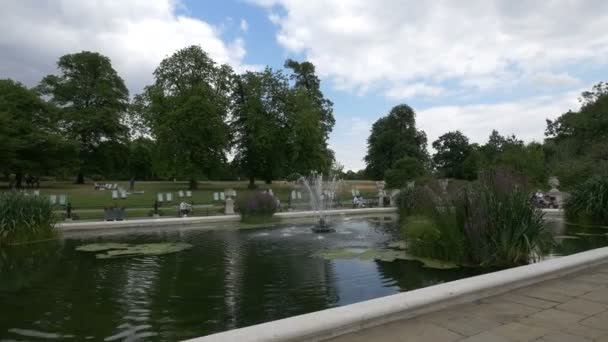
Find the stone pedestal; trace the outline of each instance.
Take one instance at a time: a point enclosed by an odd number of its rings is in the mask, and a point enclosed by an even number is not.
[[[234,201],[231,197],[227,197],[225,201],[225,214],[228,215],[233,215],[235,214],[234,209]]]
[[[160,215],[158,214],[153,214],[153,218],[156,219],[160,218]]]
[[[383,194],[379,194],[378,197],[378,207],[384,207],[384,196]]]

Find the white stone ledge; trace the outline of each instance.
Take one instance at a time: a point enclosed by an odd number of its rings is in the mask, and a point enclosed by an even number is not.
[[[319,341],[395,321],[446,308],[450,306],[470,302],[550,279],[561,277],[568,274],[608,262],[608,247],[607,247],[515,268],[459,280],[345,306],[302,315],[188,340],[188,342],[256,342]]]
[[[64,222],[56,224],[56,228],[60,231],[75,231],[119,228],[139,228],[169,226],[182,226],[212,223],[229,222],[236,222],[240,221],[240,215],[218,215],[216,216],[173,218],[143,219],[139,219],[119,221],[100,221],[78,222]],[[326,213],[331,216],[390,213],[395,213],[397,208],[388,207],[383,208],[340,209],[327,211]],[[317,214],[313,211],[295,211],[293,212],[285,212],[277,213],[273,216],[283,219],[300,218],[313,217]]]

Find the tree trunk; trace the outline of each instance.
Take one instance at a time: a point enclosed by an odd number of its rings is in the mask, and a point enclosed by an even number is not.
[[[198,183],[196,179],[192,178],[189,181],[189,190],[197,190],[198,188]]]
[[[79,172],[76,179],[75,184],[84,184],[84,176],[83,172]]]
[[[21,189],[22,187],[22,185],[23,175],[21,171],[19,171],[16,173],[15,182],[15,186],[17,189]]]
[[[254,189],[256,188],[255,181],[255,177],[253,176],[249,176],[249,181],[248,188],[250,189]]]

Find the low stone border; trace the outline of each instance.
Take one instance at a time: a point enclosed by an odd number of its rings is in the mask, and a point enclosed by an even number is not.
[[[349,333],[443,309],[454,305],[466,303],[503,293],[543,281],[560,277],[608,262],[608,247],[607,247],[510,269],[436,285],[412,291],[312,313],[192,339],[187,342],[256,342],[319,341]]]
[[[117,228],[144,228],[166,226],[182,226],[211,223],[232,222],[240,222],[240,215],[218,215],[216,216],[173,218],[143,219],[139,219],[119,221],[100,221],[78,222],[64,222],[56,224],[56,228],[60,231],[74,231]],[[326,211],[330,216],[349,215],[395,213],[397,208],[391,207],[383,208],[340,209]],[[293,212],[285,212],[277,213],[273,216],[283,219],[302,218],[317,216],[314,211],[297,211]]]

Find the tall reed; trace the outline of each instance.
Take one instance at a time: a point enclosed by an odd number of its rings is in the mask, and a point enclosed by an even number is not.
[[[19,193],[0,193],[0,246],[7,244],[17,243],[51,238],[54,234],[54,225],[56,219],[49,201],[45,198],[29,196]]]
[[[577,185],[571,193],[565,204],[566,217],[571,221],[590,224],[608,225],[608,176],[604,175],[597,175],[590,178],[584,182]]]
[[[524,182],[516,176],[504,171],[495,171],[484,176],[477,182],[451,192],[444,193],[433,189],[435,187],[426,185],[410,191],[404,198],[408,203],[400,203],[402,216],[402,226],[409,252],[417,256],[434,258],[464,264],[505,267],[524,264],[537,258],[540,252],[550,245],[551,239],[549,232],[545,229],[542,213],[530,206],[529,193]]]

